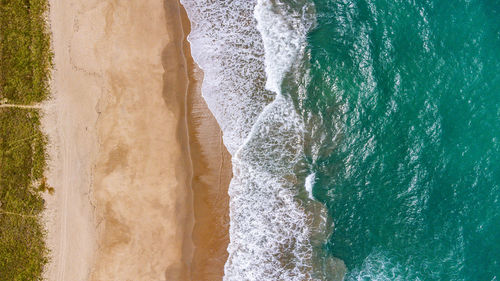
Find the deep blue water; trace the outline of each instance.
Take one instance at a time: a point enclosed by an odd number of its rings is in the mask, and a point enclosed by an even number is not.
[[[383,0],[315,0],[316,25],[310,30],[307,39],[307,76],[300,82],[307,89],[305,95],[289,89],[298,111],[304,119],[306,128],[305,155],[316,176],[313,192],[316,199],[325,204],[335,225],[324,248],[328,254],[342,259],[347,267],[347,280],[500,280],[500,2],[492,0],[439,0],[405,1]],[[287,87],[286,78],[282,87]]]

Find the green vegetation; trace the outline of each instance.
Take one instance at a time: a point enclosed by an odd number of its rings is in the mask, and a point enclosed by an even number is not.
[[[44,266],[47,261],[47,251],[44,244],[44,233],[40,221],[40,214],[44,207],[44,202],[39,191],[39,186],[43,181],[43,173],[45,166],[45,139],[39,128],[39,114],[33,110],[11,108],[0,110],[0,199],[0,280],[39,280]]]
[[[47,0],[0,0],[0,101],[19,104],[30,104],[43,101],[49,94],[49,78],[52,56],[50,49],[50,37],[47,30],[45,17],[48,6]]]
[[[42,280],[43,269],[48,260],[48,253],[44,238],[45,234],[40,215],[44,208],[43,192],[53,193],[53,189],[47,185],[43,175],[46,165],[46,156],[45,151],[46,139],[40,128],[40,114],[37,109],[15,108],[0,108],[0,280]],[[49,96],[49,82],[52,63],[52,54],[50,48],[50,38],[45,18],[48,7],[48,0],[0,0],[0,107],[2,103],[25,105],[31,105],[41,102]]]

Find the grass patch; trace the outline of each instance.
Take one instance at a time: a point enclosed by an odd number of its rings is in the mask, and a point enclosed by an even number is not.
[[[50,38],[46,23],[46,16],[48,8],[48,4],[47,0],[0,0],[0,101],[17,104],[31,104],[43,101],[49,96],[49,89],[50,69],[52,65],[52,53],[50,47]]]
[[[43,175],[46,167],[46,138],[41,131],[40,122],[40,114],[36,109],[0,108],[0,280],[41,280],[44,267],[48,261],[48,251],[45,244],[45,232],[41,219],[41,214],[44,208],[43,191],[54,191],[47,185]],[[42,101],[49,97],[49,82],[52,64],[52,55],[50,47],[50,38],[45,17],[48,9],[48,0],[0,0],[0,103],[31,105]]]
[[[0,276],[2,280],[41,280],[43,268],[47,261],[47,250],[44,243],[44,231],[40,221],[40,215],[44,208],[44,201],[39,190],[39,186],[43,180],[43,172],[45,168],[45,137],[40,131],[39,116],[38,112],[31,110],[11,108],[0,110],[0,238]]]

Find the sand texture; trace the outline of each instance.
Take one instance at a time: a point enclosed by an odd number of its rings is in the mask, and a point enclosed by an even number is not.
[[[95,72],[98,63],[95,56],[90,56],[88,51],[92,47],[89,41],[80,42],[78,48],[73,48],[78,35],[78,7],[69,1],[52,0],[49,19],[51,25],[55,67],[52,78],[52,99],[45,105],[43,127],[49,138],[49,168],[47,173],[48,183],[56,189],[54,196],[46,195],[46,211],[45,215],[48,233],[47,242],[51,250],[51,260],[44,273],[47,280],[68,280],[81,281],[88,280],[96,247],[96,235],[91,193],[93,166],[96,159],[98,147],[96,125],[98,117],[96,110],[97,101],[103,93],[102,80]],[[93,69],[86,67],[93,65]]]
[[[51,161],[48,175],[49,183],[56,188],[56,195],[47,197],[48,241],[53,258],[46,272],[47,280],[221,280],[227,255],[228,231],[228,202],[227,189],[231,176],[230,157],[222,142],[221,132],[200,94],[201,72],[192,61],[186,39],[189,23],[183,9],[176,0],[136,0],[130,1],[104,0],[52,0],[50,18],[55,56],[55,69],[53,80],[54,99],[46,105],[44,127],[49,136]]]
[[[193,241],[195,248],[191,270],[191,281],[209,281],[222,280],[224,273],[224,265],[228,256],[227,248],[229,241],[229,202],[228,189],[232,174],[231,156],[224,145],[222,138],[222,132],[215,118],[211,113],[201,94],[201,89],[203,78],[203,73],[191,58],[190,43],[184,39],[184,52],[188,68],[189,82],[187,104],[187,116],[193,172],[192,188],[193,192],[195,225],[193,231]],[[190,23],[186,13],[181,5],[181,17],[184,34],[190,34]]]
[[[228,187],[232,176],[231,157],[222,141],[222,136],[218,125],[214,117],[205,110],[207,106],[204,100],[198,94],[190,98],[189,120],[193,127],[190,131],[194,176],[192,184],[194,193],[194,207],[195,223],[193,233],[193,239],[195,250],[192,265],[192,280],[203,281],[221,280],[224,273],[224,265],[228,256],[227,248],[229,241],[229,206]]]
[[[194,175],[192,184],[194,199],[194,207],[195,223],[193,233],[193,239],[195,250],[193,259],[191,281],[212,281],[221,280],[224,273],[224,265],[228,256],[227,248],[229,241],[229,202],[228,189],[232,174],[231,156],[224,145],[222,139],[222,133],[217,122],[209,110],[200,92],[202,73],[192,61],[188,59],[191,80],[188,98],[188,117],[191,152]]]
[[[169,18],[162,0],[138,0],[134,1],[99,1],[81,14],[80,20],[90,25],[103,24],[94,28],[103,32],[101,37],[96,41],[94,51],[100,63],[105,91],[98,104],[100,115],[97,127],[100,144],[93,189],[95,198],[99,227],[98,249],[91,280],[188,280],[190,262],[193,249],[191,235],[193,226],[191,186],[192,171],[188,147],[184,106],[187,90],[187,76],[186,65],[182,50],[182,31],[179,27],[179,12],[169,10]]]

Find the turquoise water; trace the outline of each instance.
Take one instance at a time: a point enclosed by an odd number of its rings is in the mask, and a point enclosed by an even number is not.
[[[233,176],[228,192],[230,197],[230,242],[223,280],[280,280],[293,281],[316,280],[338,280],[346,267],[345,280],[500,280],[500,0],[429,0],[411,1],[389,0],[182,0],[192,23],[192,31],[189,36],[193,57],[205,73],[201,92],[223,131],[225,145],[232,156]]]
[[[348,268],[346,280],[500,280],[500,1],[469,1],[315,0],[316,25],[308,32],[306,61],[300,70],[304,72],[284,80],[283,85],[305,122],[305,158],[315,175],[313,194],[317,200],[325,204],[334,223],[334,229],[324,247],[326,254],[341,258]],[[305,93],[296,90],[297,76],[301,77],[299,83],[306,89]]]

